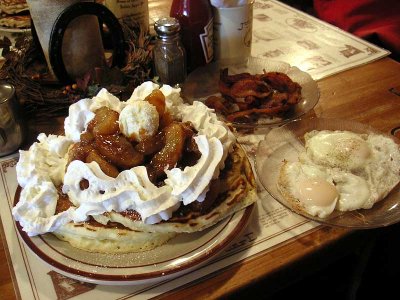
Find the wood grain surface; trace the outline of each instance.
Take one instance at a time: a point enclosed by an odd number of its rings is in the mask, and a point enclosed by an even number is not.
[[[256,286],[262,282],[268,282],[264,289],[266,294],[271,293],[287,285],[297,277],[299,270],[311,272],[318,267],[321,261],[328,262],[371,239],[376,231],[353,231],[346,229],[321,226],[314,230],[276,247],[271,251],[260,254],[222,270],[206,280],[199,280],[163,295],[176,299],[202,299],[222,297],[240,291],[249,286]],[[395,128],[400,127],[400,64],[389,57],[319,80],[320,98],[319,102],[311,113],[319,117],[348,119],[367,123],[388,134]],[[14,291],[10,269],[7,258],[8,253],[3,239],[0,244],[0,299],[17,299],[18,297]],[[170,2],[165,0],[149,0],[149,8],[152,13],[150,22],[159,16],[168,15]],[[30,136],[35,138],[40,131],[58,133],[63,120],[57,120],[59,127],[54,127],[54,120],[48,124],[29,124]]]

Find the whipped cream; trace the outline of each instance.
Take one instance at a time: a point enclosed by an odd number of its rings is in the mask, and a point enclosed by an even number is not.
[[[137,87],[128,101],[121,102],[104,88],[92,99],[83,99],[70,106],[69,115],[64,122],[65,136],[57,136],[40,134],[38,138],[39,142],[33,144],[28,151],[20,151],[20,159],[17,165],[18,182],[23,188],[18,204],[13,208],[13,216],[30,236],[53,231],[67,222],[83,222],[91,215],[104,224],[108,221],[104,213],[112,211],[120,212],[129,209],[137,211],[145,223],[154,224],[170,218],[180,205],[187,205],[195,201],[203,201],[209,188],[210,181],[218,176],[226,158],[235,143],[235,137],[226,125],[218,120],[215,112],[196,100],[192,105],[185,104],[180,96],[180,90],[165,85],[161,88],[153,82],[146,82]],[[176,167],[166,171],[165,186],[157,187],[149,180],[146,167],[139,166],[123,171],[115,178],[105,175],[96,162],[87,163],[77,160],[71,162],[66,170],[69,146],[79,141],[81,133],[85,131],[88,124],[93,117],[96,109],[105,106],[120,113],[128,105],[136,101],[143,101],[154,89],[161,89],[166,99],[166,108],[174,118],[183,122],[189,121],[198,132],[194,139],[202,156],[195,165],[186,167],[182,170]],[[58,214],[54,214],[58,196],[56,187],[61,185],[64,193],[68,194],[70,201],[76,206]],[[82,190],[79,184],[82,179],[89,181],[89,188]]]
[[[99,92],[95,97],[83,99],[73,104],[69,108],[69,116],[65,119],[64,126],[65,136],[70,139],[74,142],[79,142],[80,138],[80,134],[85,131],[89,122],[93,119],[95,115],[94,111],[95,111],[101,107],[105,106],[119,113],[127,104],[126,102],[122,102],[116,97],[103,88]]]
[[[216,173],[220,173],[218,167],[223,155],[223,148],[221,143],[217,138],[213,137],[211,139],[207,139],[203,134],[199,136],[195,137],[195,141],[202,155],[196,165],[186,167],[182,170],[178,168],[174,168],[170,170],[166,170],[167,178],[164,182],[172,188],[172,195],[179,197],[179,201],[183,201],[183,205],[187,205],[197,200],[197,201],[202,202],[205,198],[210,183],[210,179],[214,178]]]
[[[38,177],[44,178],[47,181],[53,182],[56,185],[60,185],[62,182],[67,161],[65,158],[69,147],[73,142],[73,141],[63,136],[49,135],[42,133],[38,136],[38,142],[33,143],[33,144],[28,151],[20,151],[20,157],[16,167],[18,184],[23,188],[27,185],[29,181],[34,180]]]
[[[67,210],[56,215],[55,214],[58,196],[57,190],[53,182],[47,181],[45,177],[35,176],[26,184],[20,195],[20,200],[12,210],[14,218],[19,221],[24,231],[25,231],[31,236],[42,233],[51,232],[63,225],[71,221],[75,208],[72,207]]]

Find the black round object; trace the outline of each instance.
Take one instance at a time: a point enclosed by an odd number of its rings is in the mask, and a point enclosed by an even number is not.
[[[119,21],[109,9],[103,5],[97,3],[85,2],[78,2],[66,8],[58,17],[53,26],[50,38],[49,55],[50,63],[55,74],[60,82],[67,83],[74,81],[67,73],[62,57],[62,45],[63,39],[66,29],[71,21],[76,18],[83,15],[93,15],[97,16],[100,22],[105,24],[109,29],[111,33],[113,49],[112,66],[122,67],[124,62],[125,56],[124,45],[125,47],[124,35]]]

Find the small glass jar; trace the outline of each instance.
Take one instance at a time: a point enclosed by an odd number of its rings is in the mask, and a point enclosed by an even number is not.
[[[160,79],[161,83],[173,86],[179,85],[183,83],[186,77],[186,53],[179,36],[180,29],[180,25],[177,19],[170,17],[165,17],[156,21],[154,27],[157,34],[157,38],[153,52],[155,68],[156,72]]]

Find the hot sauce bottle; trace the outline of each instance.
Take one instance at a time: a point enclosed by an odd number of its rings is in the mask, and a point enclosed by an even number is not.
[[[181,27],[182,42],[185,48],[187,56],[187,64],[188,72],[192,71],[197,67],[204,65],[211,62],[213,58],[213,15],[211,5],[209,0],[173,0],[170,13],[170,16],[178,19]]]

